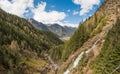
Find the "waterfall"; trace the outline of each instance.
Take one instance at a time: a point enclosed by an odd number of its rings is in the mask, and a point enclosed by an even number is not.
[[[98,39],[93,45],[93,46],[86,51],[85,52],[86,54],[90,53],[90,52],[96,45],[101,39]]]
[[[91,46],[93,47],[91,47],[86,51],[81,52],[75,60],[72,65],[72,66],[67,69],[63,74],[69,74],[71,70],[75,68],[76,67],[83,56],[83,54],[87,54],[90,53],[90,52],[96,45],[101,39],[99,39]]]
[[[79,61],[82,57],[84,53],[85,52],[81,52],[81,54],[77,57],[72,66],[65,71],[64,74],[70,74],[68,73],[78,65]]]

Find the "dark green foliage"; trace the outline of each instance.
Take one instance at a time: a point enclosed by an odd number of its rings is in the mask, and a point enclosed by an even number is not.
[[[20,74],[19,71],[23,71],[23,72],[20,73],[24,73],[24,71],[24,70],[19,70],[23,68],[23,64],[25,63],[21,63],[21,65],[18,65],[18,63],[22,61],[19,60],[21,60],[20,55],[18,53],[11,51],[8,49],[4,47],[0,48],[0,58],[1,62],[0,60],[0,66],[2,66],[6,69],[10,71],[10,69],[12,73],[13,72],[12,74],[17,74],[15,73]],[[9,51],[8,52],[8,50],[9,50]],[[14,68],[14,69],[13,70],[13,68]]]
[[[98,17],[96,13],[95,12],[94,16],[93,16],[90,18],[86,20],[87,21],[82,24],[80,24],[79,28],[75,31],[74,35],[71,37],[69,41],[65,43],[63,47],[64,47],[62,53],[62,58],[60,59],[65,60],[69,57],[69,55],[73,53],[83,45],[84,43],[85,42],[90,38],[97,34],[101,32],[102,27],[105,26],[105,22],[107,18],[105,15],[99,17],[99,15]]]
[[[105,40],[105,41],[104,45],[100,54],[97,58],[95,62],[95,65],[92,66],[94,70],[94,74],[109,74],[116,68],[120,65],[120,19],[118,19],[117,22],[110,31],[107,36]],[[116,71],[114,74],[118,74],[120,73]]]
[[[60,62],[61,56],[62,56],[63,46],[61,45],[59,46],[58,46],[54,48],[51,49],[49,53],[50,53],[50,55],[54,61],[59,62]]]
[[[36,57],[35,54],[40,58],[45,57],[42,55],[44,51],[47,52],[52,48],[57,46],[58,45],[63,43],[60,39],[56,38],[58,37],[56,36],[52,33],[47,31],[41,31],[36,29],[29,23],[25,19],[17,17],[18,16],[11,15],[7,13],[0,9],[0,66],[1,66],[7,70],[9,72],[15,72],[13,73],[18,74],[18,72],[24,72],[24,66],[26,66],[26,65],[23,60],[24,58],[28,58],[28,59],[32,57]]]
[[[11,44],[10,43],[12,42],[10,41],[17,40],[18,44],[21,44],[22,39],[23,41],[25,40],[27,45],[30,45],[31,48],[35,50],[39,49],[37,50],[41,51],[44,50],[49,49],[53,46],[57,45],[62,43],[62,41],[58,39],[55,35],[50,32],[44,31],[39,31],[34,28],[33,27],[33,26],[24,19],[19,18],[15,16],[7,14],[1,10],[0,9],[1,14],[0,15],[1,16],[0,19],[0,28],[1,42],[0,41],[1,45]]]
[[[81,60],[79,61],[78,68],[80,74],[83,74],[82,70],[84,66],[85,67],[87,64],[87,60],[85,52]]]
[[[64,48],[62,58],[64,60],[72,53],[74,52],[83,45],[83,44],[89,37],[89,33],[87,32],[85,27],[83,23],[82,26],[81,24],[79,28],[70,39],[64,46]]]

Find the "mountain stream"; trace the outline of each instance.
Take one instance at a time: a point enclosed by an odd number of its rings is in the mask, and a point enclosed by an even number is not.
[[[90,52],[96,45],[101,39],[99,39],[91,46],[93,47],[91,47],[86,51],[81,52],[78,56],[74,61],[72,65],[73,66],[68,67],[68,69],[62,74],[69,74],[71,70],[72,70],[76,67],[77,67],[78,64],[81,59],[82,59],[84,53],[85,54],[89,54]]]

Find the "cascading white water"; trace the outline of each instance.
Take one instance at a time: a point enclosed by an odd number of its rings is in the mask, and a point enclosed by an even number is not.
[[[84,53],[85,52],[81,52],[81,54],[77,57],[72,66],[65,71],[64,74],[69,74],[70,71],[78,65],[79,61],[82,57]]]
[[[100,41],[102,39],[98,39],[93,45],[93,46],[86,51],[85,52],[86,54],[90,53],[91,50],[95,47],[99,40]]]
[[[69,68],[62,74],[69,74],[71,70],[75,68],[76,67],[83,56],[83,54],[87,54],[90,53],[91,50],[95,47],[99,40],[100,41],[102,39],[98,39],[92,46],[91,48],[90,48],[86,51],[81,52],[75,60],[70,68]]]

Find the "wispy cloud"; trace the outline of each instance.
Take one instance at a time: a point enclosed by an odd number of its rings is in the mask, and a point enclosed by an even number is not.
[[[0,7],[6,11],[12,14],[18,15],[19,16],[23,16],[23,15],[26,11],[27,8],[32,8],[33,6],[33,0],[12,0],[11,2],[7,0],[0,0]]]
[[[64,26],[64,25],[68,25],[72,26],[73,25],[74,27],[74,24],[72,24],[68,22],[62,22],[66,19],[70,19],[69,18],[71,19],[71,15],[72,16],[80,14],[78,15],[84,15],[90,11],[90,9],[91,11],[94,5],[99,5],[100,1],[101,0],[73,0],[73,3],[79,5],[81,10],[80,11],[76,10],[78,11],[74,10],[73,12],[73,10],[68,8],[68,10],[64,11],[61,10],[63,9],[57,10],[53,9],[49,11],[50,10],[46,10],[49,9],[45,6],[50,5],[45,2],[41,2],[39,1],[40,3],[38,5],[34,4],[34,0],[0,0],[0,8],[1,8],[7,12],[9,12],[9,13],[17,15],[21,17],[32,17],[36,20],[43,23],[48,24],[59,23]],[[52,4],[50,8],[54,8],[54,4],[53,6]],[[56,5],[55,8],[57,7]],[[73,15],[70,14],[72,13]]]
[[[33,2],[35,1],[33,0],[10,0],[12,1],[4,0],[0,0],[0,8],[1,8],[7,12],[12,13],[10,14],[14,14],[21,17],[25,16],[29,17],[29,15],[33,15],[33,18],[38,21],[43,23],[48,24],[58,23],[63,26],[64,26],[69,24],[69,26],[74,26],[74,24],[67,23],[65,22],[61,22],[62,20],[66,18],[66,14],[64,12],[54,11],[56,10],[48,11],[49,12],[45,11],[47,3],[46,2],[42,2],[37,5],[37,7],[35,7]],[[70,10],[67,11],[70,12]],[[30,10],[27,10],[28,9]]]
[[[78,5],[80,5],[80,7],[81,9],[79,14],[82,15],[86,14],[87,13],[91,10],[92,10],[93,6],[95,5],[99,5],[100,1],[101,0],[73,0],[74,3]]]
[[[68,8],[67,12],[71,12],[70,8],[69,10]]]
[[[80,14],[79,13],[79,11],[75,11],[74,9],[73,14],[74,15]]]

